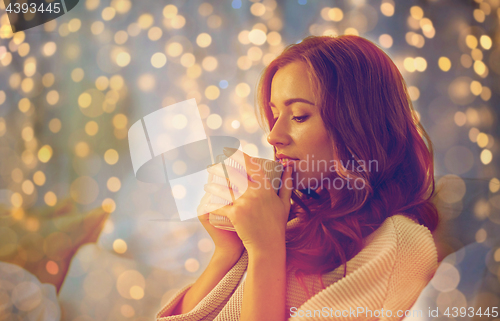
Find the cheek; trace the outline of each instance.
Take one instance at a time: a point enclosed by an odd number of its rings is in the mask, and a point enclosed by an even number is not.
[[[296,167],[296,178],[299,180],[303,180],[307,181],[316,179],[320,181],[325,178],[331,175],[330,169],[331,169],[333,157],[333,151],[329,137],[325,136],[323,137],[316,137],[316,139],[303,139],[302,143],[304,147],[303,152],[303,159],[300,165]]]
[[[312,156],[313,154],[315,160],[324,160],[328,162],[333,159],[333,146],[331,141],[325,130],[316,130],[315,132],[306,138],[303,139],[303,145],[308,154]]]
[[[328,134],[320,117],[317,116],[306,124],[297,127],[293,129],[293,139],[302,152],[316,155],[323,154],[322,152],[326,149],[331,149],[331,143]]]
[[[313,120],[306,126],[301,126],[299,130],[294,131],[295,135],[293,139],[300,152],[301,161],[301,165],[296,167],[295,177],[297,181],[320,180],[330,175],[331,162],[333,158],[333,146],[321,118]]]

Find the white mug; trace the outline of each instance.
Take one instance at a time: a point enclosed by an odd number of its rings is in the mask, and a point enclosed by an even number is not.
[[[262,158],[253,158],[253,162],[260,164],[266,176],[269,180],[274,191],[278,194],[281,184],[281,178],[284,168],[284,166],[279,162]],[[232,223],[227,217],[210,213],[209,216],[209,222],[214,226],[220,229],[231,231],[236,231]],[[242,174],[246,176],[246,171],[241,165],[230,158],[228,158],[224,155],[219,155],[216,159],[216,163],[222,163],[223,166],[230,166],[241,172]],[[231,184],[229,179],[223,178],[219,176],[213,175],[212,183],[215,183],[227,186],[228,182],[232,190],[238,192],[238,188],[233,184]],[[219,204],[230,205],[233,203],[214,195],[211,196],[212,203]],[[264,185],[259,188],[266,188]]]

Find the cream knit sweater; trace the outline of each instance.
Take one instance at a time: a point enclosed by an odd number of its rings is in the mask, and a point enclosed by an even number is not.
[[[289,320],[399,320],[404,318],[404,311],[410,309],[437,269],[437,251],[432,235],[428,229],[405,215],[395,215],[386,219],[379,228],[365,238],[365,246],[357,255],[347,262],[347,275],[343,278],[344,266],[322,275],[326,289],[322,290],[316,276],[306,276],[304,280],[309,292],[309,298],[296,280],[294,270],[287,274],[287,286],[286,309]],[[242,279],[247,268],[248,258],[245,250],[239,260],[209,294],[192,310],[185,314],[171,316],[172,311],[192,284],[178,291],[157,314],[157,321],[167,321],[180,320],[195,321],[199,320],[230,321],[239,320],[245,283]],[[287,223],[288,229],[298,222],[296,218]],[[423,318],[428,311],[422,311]]]

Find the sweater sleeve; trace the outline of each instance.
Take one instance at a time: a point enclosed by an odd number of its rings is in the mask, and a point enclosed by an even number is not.
[[[392,317],[387,316],[381,320],[401,320],[404,316],[404,312],[412,307],[422,291],[427,285],[433,276],[438,266],[437,259],[437,250],[432,236],[430,232],[425,226],[412,223],[409,218],[405,218],[398,220],[393,220],[398,240],[398,250],[397,259],[394,266],[388,286],[386,299],[384,303],[384,310],[391,310]],[[422,317],[424,316],[427,311],[422,311]]]
[[[190,311],[184,314],[176,315],[171,315],[175,308],[193,284],[189,284],[177,292],[156,315],[156,321],[211,321],[216,317],[229,300],[236,289],[247,267],[248,261],[248,256],[246,251],[244,251],[241,257],[216,286]]]

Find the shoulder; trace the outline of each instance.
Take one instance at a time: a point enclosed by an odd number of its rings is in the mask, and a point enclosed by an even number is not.
[[[433,237],[430,231],[426,226],[419,224],[415,218],[405,214],[397,214],[387,218],[384,224],[390,224],[397,237],[398,248],[409,248],[418,247],[424,250],[432,252],[436,250]],[[421,247],[425,245],[425,249]]]
[[[403,214],[399,214],[386,218],[378,228],[365,239],[365,246],[357,255],[347,262],[347,275],[343,276],[343,266],[323,275],[328,287],[305,302],[299,309],[310,310],[321,309],[321,307],[328,306],[341,311],[345,309],[349,311],[349,307],[367,307],[371,310],[390,308],[394,311],[409,308],[429,281],[436,270],[437,260],[436,250],[432,236],[429,230],[415,220]]]
[[[424,226],[419,224],[415,219],[403,214],[396,214],[385,219],[379,227],[369,235],[364,238],[363,247],[356,255],[347,262],[347,275],[365,266],[370,267],[371,271],[380,271],[380,273],[390,273],[394,266],[399,265],[405,260],[411,264],[420,264],[419,261],[428,264],[427,260],[437,258],[436,250],[433,238],[429,230]],[[343,275],[344,271],[344,267],[340,266],[330,273],[336,276]],[[420,260],[425,257],[429,259]]]
[[[369,235],[365,237],[364,242],[365,246],[371,247],[372,244],[376,244],[380,247],[390,247],[396,252],[400,246],[410,245],[410,243],[417,243],[421,238],[429,240],[433,238],[429,230],[424,226],[419,224],[417,220],[406,214],[396,214],[385,219],[380,226]]]
[[[301,308],[314,310],[324,306],[330,306],[340,310],[347,309],[352,306],[367,307],[372,310],[389,307],[408,308],[428,282],[435,271],[437,262],[436,250],[432,236],[428,229],[411,218],[400,213],[387,218],[377,229],[366,238],[365,246],[357,255],[347,262],[347,273],[344,278],[342,266],[323,276],[326,280],[331,280],[328,287],[307,301]]]
[[[384,308],[395,310],[395,309],[410,308],[436,272],[438,264],[437,259],[437,249],[432,235],[428,228],[420,224],[415,220],[407,216],[398,214],[388,218],[393,226],[397,239],[397,255],[391,270],[391,274],[387,289],[387,293]]]
[[[378,229],[376,230],[365,239],[365,247],[361,252],[363,257],[377,261],[383,259],[385,266],[390,265],[424,265],[432,270],[437,261],[437,251],[433,237],[431,233],[427,227],[418,223],[417,220],[406,214],[396,214],[385,219]]]
[[[414,219],[406,215],[399,214],[390,217],[387,219],[393,227],[397,240],[397,251],[396,260],[394,266],[393,273],[408,276],[416,277],[418,275],[428,282],[437,268],[437,249],[432,235],[428,228],[420,224]]]

